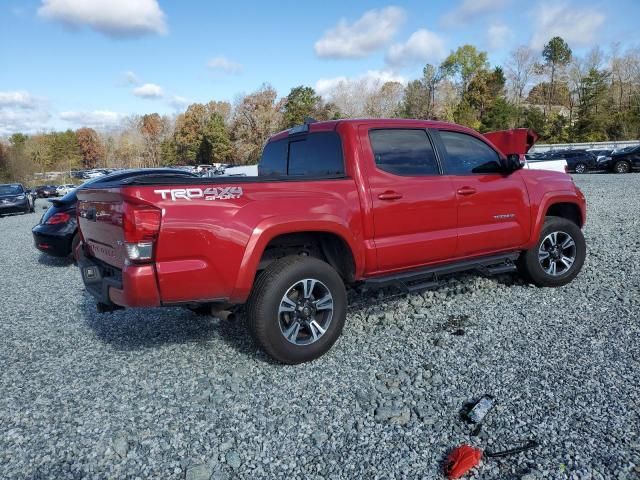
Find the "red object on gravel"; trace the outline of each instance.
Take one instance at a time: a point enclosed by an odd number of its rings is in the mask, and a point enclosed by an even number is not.
[[[480,448],[475,448],[469,445],[462,445],[453,449],[447,458],[444,467],[444,472],[448,479],[456,479],[460,478],[472,469],[480,464],[484,452]]]

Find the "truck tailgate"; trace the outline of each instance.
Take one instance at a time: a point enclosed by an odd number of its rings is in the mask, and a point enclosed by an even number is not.
[[[125,260],[124,235],[123,224],[124,201],[118,189],[109,189],[107,190],[85,190],[78,193],[78,216],[79,226],[85,247],[89,255],[107,264],[120,269],[124,268]]]

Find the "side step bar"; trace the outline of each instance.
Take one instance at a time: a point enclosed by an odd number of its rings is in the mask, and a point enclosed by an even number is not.
[[[367,279],[365,282],[368,286],[376,287],[395,286],[409,292],[415,292],[437,287],[440,285],[440,277],[465,271],[476,270],[488,275],[493,275],[512,272],[516,271],[516,267],[515,262],[521,254],[518,252],[513,253],[497,255],[469,260],[417,270]]]

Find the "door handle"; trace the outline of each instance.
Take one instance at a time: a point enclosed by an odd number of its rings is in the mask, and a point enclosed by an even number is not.
[[[466,196],[475,194],[476,193],[476,189],[472,187],[466,186],[465,186],[458,189],[457,192],[460,195]]]
[[[399,193],[394,191],[386,191],[378,195],[379,200],[394,200],[401,199],[403,195]]]

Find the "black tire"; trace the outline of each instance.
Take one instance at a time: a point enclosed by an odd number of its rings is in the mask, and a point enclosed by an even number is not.
[[[247,305],[247,320],[249,329],[253,337],[270,356],[285,364],[297,364],[314,360],[328,351],[340,335],[345,322],[347,301],[345,286],[340,276],[330,265],[316,258],[299,256],[288,256],[273,262],[257,278]],[[287,340],[281,327],[282,318],[280,312],[280,306],[284,296],[299,282],[305,279],[315,279],[332,295],[332,316],[325,330],[318,339],[307,345],[299,345]]]
[[[623,174],[628,173],[631,171],[631,167],[630,163],[624,160],[618,160],[614,165],[614,172],[617,173]]]
[[[574,169],[577,174],[583,174],[587,172],[587,168],[586,164],[582,163],[577,163],[579,164],[576,164]]]
[[[583,266],[586,255],[586,245],[582,231],[574,222],[560,217],[547,217],[537,243],[533,248],[524,252],[520,259],[520,264],[521,272],[531,281],[538,286],[543,287],[557,287],[565,285],[573,280],[578,274]],[[571,237],[574,242],[575,248],[574,252],[575,256],[571,266],[561,273],[554,275],[547,272],[543,266],[539,257],[539,253],[541,245],[546,240],[548,236],[556,231]]]
[[[73,238],[71,244],[71,250],[70,254],[71,260],[72,258],[74,262],[78,262],[75,254],[76,249],[80,242],[80,237],[79,233],[76,233]]]

